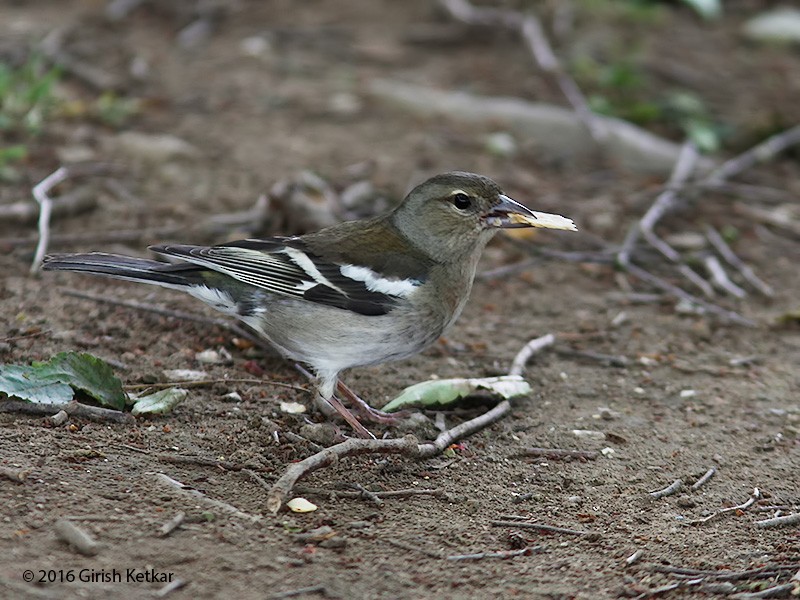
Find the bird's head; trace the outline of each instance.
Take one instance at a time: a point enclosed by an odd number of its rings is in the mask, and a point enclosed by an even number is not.
[[[497,183],[484,176],[463,172],[451,172],[434,176],[413,189],[392,214],[395,224],[412,242],[438,261],[460,260],[463,256],[483,247],[498,229],[505,228],[548,226],[538,224],[539,218],[533,211],[503,194]]]

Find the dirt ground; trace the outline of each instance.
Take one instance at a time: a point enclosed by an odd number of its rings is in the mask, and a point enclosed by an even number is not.
[[[67,274],[28,275],[33,245],[2,241],[35,235],[35,225],[0,225],[0,362],[25,363],[73,349],[110,359],[126,385],[164,380],[164,369],[201,369],[220,382],[198,388],[171,414],[125,426],[77,419],[55,428],[42,418],[0,413],[0,465],[31,471],[22,485],[0,478],[0,598],[153,598],[165,580],[126,582],[127,571],[154,572],[186,582],[170,598],[258,598],[319,585],[294,597],[389,598],[630,598],[686,579],[664,567],[737,572],[779,565],[726,583],[712,576],[661,594],[665,597],[708,597],[785,583],[800,569],[800,527],[759,529],[755,523],[800,506],[800,329],[775,320],[800,306],[799,243],[776,230],[748,222],[731,210],[732,198],[711,193],[666,222],[662,233],[701,232],[706,223],[740,228],[735,250],[775,289],[775,298],[716,299],[758,323],[752,328],[725,324],[707,316],[676,311],[674,301],[630,303],[610,266],[543,260],[517,274],[477,281],[467,310],[445,340],[411,360],[348,372],[346,382],[377,406],[406,386],[429,378],[504,374],[518,349],[529,339],[552,332],[560,342],[531,361],[526,373],[535,393],[515,403],[513,414],[460,444],[449,455],[421,461],[392,457],[351,457],[304,480],[317,512],[271,516],[264,509],[265,490],[242,467],[272,482],[289,464],[315,452],[300,436],[304,417],[280,412],[281,401],[310,402],[307,391],[223,380],[260,378],[308,387],[289,363],[235,343],[229,330],[67,296],[69,289],[173,309],[211,314],[190,298],[155,288]],[[122,94],[146,99],[124,130],[175,135],[195,148],[179,158],[151,161],[121,150],[119,130],[81,117],[56,119],[34,146],[21,181],[1,187],[3,203],[28,197],[30,188],[70,156],[114,160],[127,168],[116,179],[131,192],[126,201],[97,184],[98,205],[90,213],[54,219],[54,233],[82,235],[86,242],[53,242],[52,251],[106,250],[144,255],[147,243],[214,241],[191,227],[216,214],[246,210],[276,182],[308,168],[341,188],[359,170],[393,202],[425,175],[457,168],[490,175],[521,203],[574,217],[583,232],[619,244],[630,223],[646,209],[664,178],[638,175],[602,162],[550,161],[532,140],[518,139],[519,151],[509,158],[486,152],[483,139],[495,130],[449,120],[417,118],[373,99],[364,91],[372,78],[386,77],[439,88],[563,103],[557,87],[539,72],[514,36],[456,28],[427,2],[236,1],[206,40],[182,49],[175,33],[188,22],[175,3],[150,3],[111,25],[102,18],[104,2],[39,0],[0,4],[0,38],[23,45],[71,23],[73,52],[124,81]],[[735,151],[755,142],[758,128],[800,122],[800,53],[742,42],[738,28],[756,3],[744,4],[710,25],[676,4],[664,7],[656,21],[627,24],[609,11],[579,18],[560,50],[574,43],[635,46],[647,63],[684,77],[720,118],[736,127]],[[745,180],[799,193],[796,153],[748,173]],[[69,515],[103,544],[97,556],[82,556],[56,538],[54,523]],[[525,259],[518,246],[500,238],[486,250],[483,271]],[[529,447],[603,451],[594,461],[522,456]],[[441,493],[375,501],[350,494],[357,485],[369,490],[434,489]],[[238,516],[158,482],[160,472],[246,514]],[[105,232],[168,227],[173,233],[128,241],[98,237]],[[517,517],[594,536],[491,525]],[[732,511],[699,526],[686,523],[748,500],[756,487],[762,498],[747,510]],[[85,82],[65,75],[61,92],[74,100],[97,96]],[[569,349],[627,357],[623,369],[569,355]],[[532,552],[507,559],[447,560],[454,555],[507,551],[523,547]],[[233,356],[228,364],[200,364],[195,353],[224,346]],[[547,234],[534,241],[543,248],[570,249],[569,234]],[[660,500],[648,495],[681,477],[685,490]],[[297,537],[322,525],[336,533],[325,541]],[[486,408],[475,407],[445,414],[449,426]],[[163,537],[159,528],[183,510],[185,524]],[[712,467],[717,475],[695,492],[688,486]],[[141,81],[129,75],[133,58],[148,67]],[[654,76],[653,87],[676,85],[667,76]],[[99,581],[59,580],[93,572]],[[117,570],[122,582],[102,579]],[[653,291],[632,279],[637,292]]]

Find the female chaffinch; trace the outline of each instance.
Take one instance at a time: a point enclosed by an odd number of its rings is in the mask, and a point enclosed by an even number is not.
[[[371,435],[335,396],[339,373],[344,369],[406,358],[428,347],[458,318],[469,296],[481,251],[499,228],[540,227],[575,230],[572,220],[533,211],[504,195],[498,185],[489,178],[465,172],[452,172],[434,176],[413,189],[393,211],[379,217],[343,223],[303,236],[242,240],[208,247],[170,244],[150,247],[156,253],[181,259],[178,264],[102,253],[51,255],[45,258],[44,269],[86,272],[182,290],[227,314],[237,317],[263,336],[285,357],[308,364],[316,374],[319,405],[329,415],[333,406],[362,437]]]

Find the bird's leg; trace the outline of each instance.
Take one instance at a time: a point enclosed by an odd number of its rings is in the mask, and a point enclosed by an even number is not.
[[[321,394],[317,394],[317,403],[324,414],[326,407],[329,412],[331,407],[352,427],[354,431],[359,437],[367,439],[376,439],[375,435],[368,431],[356,418],[341,402],[334,394],[328,398],[324,398]]]
[[[321,374],[315,377],[299,363],[295,363],[295,368],[302,374],[312,380],[316,380],[318,385],[317,393],[315,397],[315,403],[322,414],[329,418],[338,413],[352,428],[359,437],[367,439],[375,439],[375,436],[364,427],[348,409],[344,406],[334,393],[338,379],[337,374]]]
[[[386,424],[395,424],[408,414],[406,412],[388,413],[379,410],[372,407],[354,392],[339,379],[337,382],[337,389],[351,404],[353,408],[361,418],[375,423]]]

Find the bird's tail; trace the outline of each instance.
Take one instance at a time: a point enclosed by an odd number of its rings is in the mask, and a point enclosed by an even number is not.
[[[153,284],[165,287],[182,289],[202,283],[202,267],[189,264],[172,264],[158,261],[104,253],[83,253],[79,254],[57,254],[45,256],[42,269],[48,270],[73,271],[91,273],[120,279]]]

